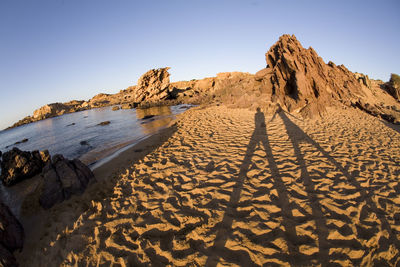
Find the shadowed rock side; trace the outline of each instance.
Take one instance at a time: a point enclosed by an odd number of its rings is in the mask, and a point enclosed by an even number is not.
[[[267,67],[254,74],[238,72],[219,73],[217,76],[203,79],[170,83],[168,67],[150,70],[140,77],[136,86],[132,86],[115,94],[98,94],[88,101],[72,101],[64,104],[58,103],[47,105],[35,111],[33,117],[27,117],[12,126],[13,127],[42,119],[91,108],[119,105],[123,108],[148,107],[158,105],[172,105],[182,103],[200,104],[223,103],[229,106],[254,109],[260,106],[265,111],[276,111],[280,105],[287,112],[298,112],[307,117],[319,115],[325,111],[325,107],[343,105],[356,107],[368,113],[394,123],[400,122],[400,107],[393,97],[398,97],[399,86],[371,80],[365,75],[352,72],[342,65],[338,66],[331,62],[325,64],[312,47],[304,49],[294,35],[283,35],[269,50],[265,55]]]
[[[39,202],[43,208],[48,209],[56,204],[68,199],[73,195],[79,195],[83,193],[91,180],[95,178],[91,170],[78,159],[70,160],[66,159],[61,155],[54,155],[50,163],[49,161],[42,172],[43,182],[40,195]]]
[[[0,266],[10,267],[13,266],[18,266],[12,252],[16,250],[22,250],[23,246],[24,238],[24,231],[20,223],[11,212],[7,206],[0,202],[0,256]]]

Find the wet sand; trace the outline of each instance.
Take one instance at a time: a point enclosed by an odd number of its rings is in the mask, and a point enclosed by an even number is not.
[[[75,196],[45,212],[30,201],[23,208],[22,220],[27,234],[24,251],[15,254],[21,266],[138,266],[143,265],[206,266],[228,265],[232,266],[291,265],[375,265],[380,266],[400,264],[400,182],[400,129],[354,109],[329,109],[323,118],[304,120],[282,112],[274,114],[217,106],[205,108],[194,108],[179,116],[175,124],[121,154],[95,171],[97,182],[90,185],[83,196]]]

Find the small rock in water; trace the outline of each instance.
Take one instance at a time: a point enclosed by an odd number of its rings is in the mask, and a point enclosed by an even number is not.
[[[118,106],[114,106],[113,108],[112,106],[112,111],[116,111],[120,109],[120,107]]]
[[[20,141],[15,142],[14,145],[20,144],[23,143],[28,142],[28,140],[30,139],[26,138]],[[6,147],[8,147],[12,146],[10,145],[8,146]]]
[[[67,124],[67,128],[69,126],[71,126],[75,125],[75,123],[72,123],[68,125]]]
[[[85,146],[85,145],[89,145],[87,141],[83,140],[85,141],[81,141],[80,144],[80,145]]]
[[[149,119],[154,117],[156,115],[147,115],[143,117],[142,120],[144,120]]]
[[[103,126],[111,124],[110,123],[110,121],[105,121],[100,123],[97,125]]]

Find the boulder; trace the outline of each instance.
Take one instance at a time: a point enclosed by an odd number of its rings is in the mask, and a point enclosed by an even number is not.
[[[40,173],[45,164],[49,159],[49,155],[48,151],[41,151],[43,152],[35,151],[31,152],[27,151],[22,151],[15,147],[13,149],[3,154],[1,163],[0,164],[2,170],[0,178],[5,186],[10,186],[18,182],[32,177]]]
[[[112,111],[116,111],[120,109],[120,107],[118,106],[114,106],[113,108],[112,106]]]
[[[3,246],[0,243],[0,266],[3,267],[17,267],[18,265],[16,260],[12,253]]]
[[[21,250],[23,246],[24,236],[24,232],[22,226],[6,205],[0,202],[0,242],[3,247],[12,252],[18,249]]]
[[[61,182],[56,171],[54,167],[51,163],[48,163],[43,170],[42,175],[44,181],[41,193],[39,198],[39,202],[42,207],[46,209],[51,208],[54,204],[61,203],[65,199]]]
[[[169,76],[170,75],[168,71],[171,68],[167,67],[165,68],[153,69],[148,71],[139,78],[134,94],[135,102],[140,102],[144,101],[149,102],[154,102],[162,100],[168,98],[168,91],[170,83]]]
[[[39,200],[40,205],[45,209],[49,209],[54,205],[63,201],[64,200],[69,198],[73,195],[78,195],[83,193],[89,183],[94,177],[92,171],[78,159],[70,160],[66,159],[61,155],[55,155],[50,162],[49,161],[43,170],[42,175],[44,181],[42,191]]]
[[[24,231],[22,226],[6,205],[0,202],[0,262],[0,266],[18,266],[15,258],[12,253],[13,251],[18,250],[22,250],[24,239]]]

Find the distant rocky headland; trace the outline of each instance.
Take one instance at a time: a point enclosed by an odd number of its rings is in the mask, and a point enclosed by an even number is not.
[[[99,94],[87,101],[75,100],[64,103],[56,103],[48,104],[34,111],[33,115],[20,120],[9,128],[69,113],[95,108],[110,106],[118,106],[115,110],[122,108],[148,107],[158,105],[173,105],[182,103],[193,104],[216,104],[221,103],[234,107],[242,107],[254,109],[259,106],[264,110],[275,110],[281,108],[288,112],[296,112],[306,117],[323,114],[327,106],[340,106],[355,107],[375,116],[378,116],[392,123],[400,123],[400,109],[395,105],[389,104],[393,99],[400,100],[400,86],[393,80],[399,76],[393,76],[389,82],[369,79],[368,75],[350,72],[343,64],[338,66],[331,62],[325,63],[312,47],[304,49],[294,35],[283,35],[269,50],[265,55],[267,66],[255,74],[236,72],[219,73],[216,77],[205,78],[200,80],[183,81],[170,83],[168,67],[150,70],[140,77],[136,86],[132,86],[115,94]]]

